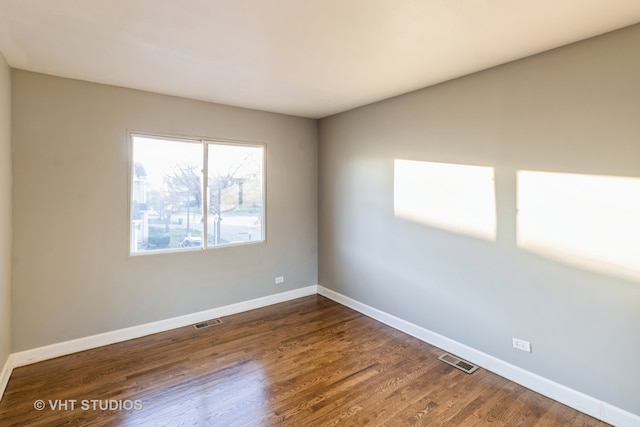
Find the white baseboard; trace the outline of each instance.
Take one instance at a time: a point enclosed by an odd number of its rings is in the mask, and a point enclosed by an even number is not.
[[[14,355],[10,354],[0,374],[0,398],[3,396],[12,372],[14,366],[13,363],[13,356]]]
[[[226,316],[283,302],[317,293],[317,285],[292,290],[251,300],[198,312],[163,320],[104,333],[63,342],[19,352],[12,354],[12,368],[26,365],[98,347],[132,339],[189,325],[214,318]]]
[[[283,302],[317,293],[430,344],[468,360],[488,370],[584,413],[619,427],[640,427],[640,415],[636,415],[506,362],[434,332],[411,323],[321,286],[310,286],[277,294],[155,322],[81,338],[11,354],[7,360],[0,374],[0,399],[4,393],[13,368],[65,355],[185,326],[214,318],[226,316]]]
[[[317,286],[319,294],[359,312],[378,321],[446,351],[450,352],[501,376],[541,394],[600,420],[621,427],[640,427],[640,415],[634,414],[528,371],[434,332],[379,310],[322,286]]]

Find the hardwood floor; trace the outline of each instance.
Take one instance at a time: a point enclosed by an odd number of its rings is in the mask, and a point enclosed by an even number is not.
[[[312,296],[223,318],[222,324],[199,330],[190,326],[58,358],[15,369],[0,405],[0,425],[5,426],[284,426],[400,426],[404,425],[453,426],[607,426],[601,422],[482,369],[469,375],[437,360],[442,351],[320,296]],[[34,407],[39,399],[44,401],[44,409],[38,411]],[[51,407],[66,402],[66,407]]]

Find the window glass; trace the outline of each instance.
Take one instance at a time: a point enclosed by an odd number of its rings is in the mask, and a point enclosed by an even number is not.
[[[252,242],[264,241],[264,224],[263,147],[210,141],[166,138],[140,135],[132,135],[131,209],[130,252],[136,254],[199,249],[224,245]],[[207,180],[203,179],[204,171],[208,171]]]
[[[213,246],[243,242],[259,241],[263,240],[263,182],[262,178],[263,154],[263,147],[253,146],[231,145],[209,143],[208,148],[208,235],[207,246]]]

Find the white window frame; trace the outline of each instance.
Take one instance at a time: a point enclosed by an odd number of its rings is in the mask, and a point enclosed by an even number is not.
[[[267,195],[266,184],[267,172],[266,168],[267,158],[267,145],[263,143],[252,142],[206,137],[193,137],[134,131],[128,131],[128,217],[129,231],[128,235],[129,255],[133,257],[177,253],[194,252],[239,246],[267,244],[266,225],[266,205]],[[200,144],[202,148],[202,162],[203,168],[201,174],[202,208],[203,222],[202,235],[202,247],[171,248],[145,251],[134,251],[132,243],[133,235],[132,229],[134,178],[134,137],[158,139],[176,142]],[[253,147],[262,149],[261,170],[261,185],[260,190],[262,195],[261,214],[261,239],[242,242],[235,242],[213,245],[208,244],[209,187],[208,182],[208,158],[209,148],[213,145],[220,145],[240,147]]]

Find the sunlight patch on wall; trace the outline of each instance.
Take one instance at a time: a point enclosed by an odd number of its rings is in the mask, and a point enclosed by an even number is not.
[[[494,241],[496,233],[496,216],[494,174],[494,168],[488,167],[395,159],[394,167],[394,213],[396,217],[413,221],[450,231]]]
[[[518,171],[517,178],[518,209],[517,228],[517,243],[520,248],[560,261],[584,268],[635,280],[640,280],[640,179],[623,177],[528,171]]]

